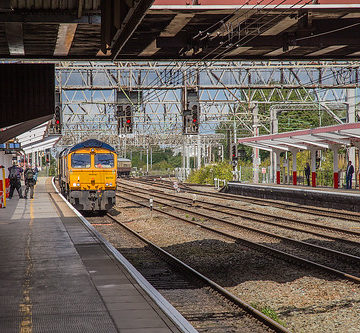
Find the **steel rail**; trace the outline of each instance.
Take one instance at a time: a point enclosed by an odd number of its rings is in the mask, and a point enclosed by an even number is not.
[[[154,207],[153,210],[172,217],[185,222],[195,225],[204,229],[243,243],[250,247],[254,248],[263,252],[269,252],[283,259],[289,260],[297,263],[301,263],[312,268],[316,267],[318,269],[324,270],[329,273],[331,273],[356,283],[360,283],[360,278],[347,273],[332,268],[288,253],[263,245],[245,239],[240,237],[234,236],[224,232],[218,230],[193,221],[188,220],[171,213],[163,211]],[[228,223],[222,220],[188,210],[170,205],[162,202],[157,202],[161,204],[168,206],[172,208],[186,211],[189,213],[194,214],[205,217],[211,219],[217,220],[223,223]],[[148,207],[149,206],[138,201],[129,199],[130,198],[124,198],[119,195],[116,195],[124,199],[144,207]],[[147,199],[136,194],[132,193],[124,193],[142,199]]]
[[[264,199],[252,197],[251,198],[240,195],[238,195],[227,193],[223,193],[223,195],[238,201],[257,202],[261,202],[261,204],[273,205],[277,205],[279,208],[283,208],[288,210],[295,211],[303,212],[312,215],[316,215],[335,218],[339,218],[343,219],[345,217],[351,221],[360,223],[360,213],[356,212],[345,212],[342,210],[330,211],[326,208],[320,207],[303,206],[295,203],[289,202],[285,204],[279,203],[278,201],[270,199]],[[207,194],[208,192],[191,189],[187,184],[182,184],[186,190],[191,191]],[[209,195],[218,197],[222,197],[222,194],[214,193],[209,193]]]
[[[196,212],[192,210],[171,205],[172,204],[166,204],[158,201],[159,203],[181,211],[216,221],[222,223],[253,232],[262,234],[268,237],[279,239],[288,242],[298,245],[304,246],[314,251],[318,250],[323,252],[327,254],[339,256],[348,261],[351,261],[360,264],[360,257],[345,253],[320,246],[302,241],[282,236],[255,228],[245,226],[218,218],[204,214]],[[179,202],[179,201],[168,199],[164,200]],[[212,210],[219,213],[223,213],[214,209]],[[355,245],[359,246],[359,243],[355,243]]]
[[[232,216],[239,217],[250,220],[290,230],[300,232],[311,234],[319,237],[326,238],[347,243],[355,246],[359,246],[360,244],[359,242],[353,241],[346,239],[329,235],[323,234],[294,227],[284,225],[274,222],[261,220],[253,217],[240,215],[235,213],[223,211],[219,211],[216,209],[202,206],[198,205],[199,207],[220,213]],[[189,198],[180,197],[176,195],[171,194],[160,191],[159,190],[151,189],[151,193],[158,193],[158,197],[165,199],[168,197],[173,197],[179,199],[186,200],[185,204],[191,203],[193,200]],[[212,206],[216,206],[228,209],[244,211],[250,214],[259,214],[255,211],[243,210],[236,207],[231,207],[217,203],[211,203],[197,199],[196,198],[196,202]],[[288,218],[269,215],[269,217],[286,221],[288,220]],[[306,224],[308,222],[299,221],[290,219],[291,222],[302,224]],[[138,192],[143,193],[147,193],[141,190],[136,186]],[[159,196],[159,192],[165,196],[167,196],[164,198]],[[331,226],[327,229],[331,230]],[[123,184],[119,186],[124,186]],[[155,194],[152,195],[156,196]],[[314,225],[318,226],[317,224]],[[309,225],[312,226],[312,224]]]
[[[268,317],[258,310],[254,308],[215,282],[205,276],[177,258],[168,252],[164,250],[139,234],[112,216],[108,214],[106,215],[127,230],[140,239],[148,245],[157,252],[166,257],[170,261],[181,267],[185,271],[194,276],[201,281],[210,287],[230,301],[240,307],[252,316],[259,320],[267,326],[277,332],[285,333],[289,333],[291,332],[275,321]],[[139,203],[134,201],[130,200],[128,201]],[[154,210],[159,211],[156,207]]]
[[[218,194],[220,193],[212,193],[199,190],[191,189],[188,185],[180,184],[179,185],[182,189],[190,193],[196,193],[201,195],[219,198],[224,199],[231,199],[237,201],[243,202],[243,201],[252,203],[253,204],[257,204],[259,201],[262,205],[271,206],[297,212],[302,212],[307,214],[327,217],[344,219],[344,217],[350,221],[360,223],[360,213],[358,214],[354,213],[352,214],[341,211],[335,212],[326,210],[321,207],[304,207],[300,205],[293,203],[289,202],[285,204],[280,203],[274,200],[269,199],[251,198],[243,196],[226,193]],[[156,184],[152,183],[151,186],[156,186],[162,188],[166,187],[167,188],[172,189],[171,185],[160,184]],[[140,180],[129,179],[129,180],[146,184],[149,184],[149,181],[144,179]],[[162,180],[163,183],[168,181]]]
[[[360,223],[360,213],[357,214],[356,212],[352,213],[340,211],[337,212],[325,210],[324,208],[320,207],[315,208],[306,206],[306,207],[290,202],[286,204],[280,203],[274,200],[269,199],[251,198],[243,196],[226,193],[218,194],[220,193],[213,193],[192,189],[188,185],[184,184],[180,184],[181,188],[185,190],[192,193],[197,193],[202,195],[225,199],[230,199],[238,201],[243,201],[253,203],[259,202],[263,205],[271,206],[297,212],[302,212],[307,214],[327,217],[344,219],[345,218],[350,221]],[[150,181],[142,180],[135,180],[131,179],[131,181],[138,181],[144,183]],[[151,184],[154,186],[163,187],[159,184]],[[167,188],[172,188],[169,184]]]
[[[212,204],[223,208],[234,210],[261,216],[271,218],[275,218],[283,220],[288,222],[300,224],[313,227],[332,231],[352,236],[359,237],[360,237],[360,232],[344,229],[328,226],[324,226],[314,223],[310,222],[300,221],[296,219],[285,217],[275,217],[271,214],[253,211],[251,211],[247,209],[235,207],[229,207],[229,206],[218,203],[214,204]],[[210,205],[211,203],[205,202],[206,201],[196,200],[199,202]],[[340,238],[335,238],[335,239],[347,241],[347,240]],[[272,223],[267,221],[266,221],[266,223]],[[249,217],[249,219],[254,219],[250,217]],[[169,196],[173,196],[175,195],[171,195]],[[186,200],[190,200],[192,199],[188,199]]]

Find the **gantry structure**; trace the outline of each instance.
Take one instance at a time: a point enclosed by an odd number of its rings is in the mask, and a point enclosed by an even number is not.
[[[182,93],[189,88],[197,91],[200,105],[200,125],[199,130],[201,145],[217,146],[224,137],[223,133],[231,128],[234,141],[240,136],[258,135],[260,127],[267,133],[272,133],[272,123],[278,112],[285,112],[291,110],[310,110],[327,113],[339,124],[347,121],[339,115],[351,104],[356,105],[356,89],[359,85],[359,61],[289,62],[242,62],[224,61],[222,62],[118,62],[114,63],[84,62],[62,62],[56,65],[56,88],[60,95],[62,115],[62,138],[59,144],[65,146],[90,138],[96,137],[109,143],[124,151],[140,147],[159,145],[177,147],[194,142],[199,143],[197,136],[183,135],[182,130]],[[122,91],[133,92],[133,124],[132,133],[126,133],[119,129],[116,113],[117,94]]]

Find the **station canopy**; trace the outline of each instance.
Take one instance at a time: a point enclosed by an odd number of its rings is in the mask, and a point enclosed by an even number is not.
[[[237,143],[268,151],[288,151],[320,149],[331,149],[335,146],[360,146],[360,123],[349,123],[345,124],[309,129],[286,132],[275,134],[252,137],[240,138]]]
[[[245,59],[325,59],[360,59],[360,46],[358,39],[360,20],[360,0],[167,0],[43,0],[0,0],[0,55],[1,59],[86,60],[151,60],[224,59],[232,60]]]
[[[20,143],[22,148],[26,154],[38,151],[42,151],[46,149],[51,148],[60,140],[60,135],[47,135],[48,123],[50,122],[44,122],[31,130],[24,133],[18,136],[17,138]]]

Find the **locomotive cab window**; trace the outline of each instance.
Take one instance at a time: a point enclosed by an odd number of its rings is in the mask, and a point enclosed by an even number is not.
[[[71,164],[72,168],[90,168],[91,164],[91,161],[90,154],[77,154],[75,153],[71,155]]]
[[[96,168],[113,168],[114,166],[114,156],[113,154],[109,154],[104,153],[100,154],[95,154],[95,157],[94,164]]]

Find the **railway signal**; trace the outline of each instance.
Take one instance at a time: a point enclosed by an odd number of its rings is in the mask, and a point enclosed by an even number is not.
[[[187,89],[183,91],[182,101],[183,109],[182,115],[183,119],[183,134],[199,134],[199,128],[200,108],[198,94],[196,90],[192,89]]]
[[[238,159],[237,152],[237,148],[236,144],[233,144],[231,148],[231,157],[233,161]]]
[[[195,103],[192,107],[192,121],[193,131],[197,133],[198,133],[199,128],[199,124],[198,109],[198,105],[196,104]]]
[[[52,119],[49,125],[48,132],[50,135],[57,134],[61,134],[62,121],[61,116],[61,108],[62,110],[61,103],[61,96],[60,92],[56,91],[55,94],[55,103],[54,114]]]
[[[133,107],[129,104],[125,105],[118,105],[116,115],[118,123],[118,134],[125,133],[132,133],[133,126],[132,121],[133,115],[132,108]]]
[[[125,134],[132,133],[133,131],[134,113],[137,108],[141,103],[142,95],[137,91],[119,90],[121,91],[117,91],[117,107],[116,116],[118,123],[118,134]]]
[[[61,132],[61,109],[59,105],[58,104],[55,108],[54,121],[54,125],[55,133],[60,134]]]
[[[132,109],[131,105],[127,105],[125,108],[125,122],[126,132],[128,133],[132,133]]]

